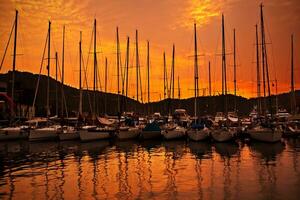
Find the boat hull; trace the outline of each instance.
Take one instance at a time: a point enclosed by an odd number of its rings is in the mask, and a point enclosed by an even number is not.
[[[0,141],[5,140],[12,140],[23,139],[27,139],[28,137],[28,132],[20,130],[21,129],[1,129],[0,132]]]
[[[140,137],[143,139],[151,139],[160,138],[161,136],[161,131],[142,131]]]
[[[190,139],[194,141],[199,141],[207,139],[209,135],[209,130],[207,129],[198,130],[196,129],[191,129],[187,131],[187,134],[189,138]]]
[[[176,130],[178,129],[174,129],[172,130],[164,130],[162,131],[162,135],[163,135],[165,139],[169,140],[173,139],[177,139],[182,138],[186,136],[186,131],[182,129]]]
[[[255,130],[249,130],[248,132],[251,138],[255,140],[257,140],[263,142],[271,142],[269,143],[277,142],[281,141],[282,135],[282,131],[278,130],[273,130],[266,128],[267,129]]]
[[[214,141],[219,142],[224,142],[231,141],[234,137],[234,136],[233,132],[229,130],[218,129],[211,131],[211,135]]]
[[[138,137],[140,133],[140,130],[137,128],[130,128],[127,130],[119,130],[116,134],[117,138],[121,140],[128,139],[133,139]]]
[[[79,132],[77,131],[71,131],[73,132],[60,133],[59,135],[59,139],[62,141],[71,140],[75,140],[80,139]]]
[[[56,140],[58,137],[58,131],[56,130],[51,130],[37,129],[33,129],[35,130],[30,130],[29,137],[29,141],[39,141],[52,140]]]
[[[110,134],[109,132],[97,131],[81,130],[79,132],[80,140],[84,142],[89,141],[99,140],[106,139],[110,138]]]

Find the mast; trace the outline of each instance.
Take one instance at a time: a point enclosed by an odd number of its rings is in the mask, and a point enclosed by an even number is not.
[[[108,70],[108,66],[107,57],[105,57],[105,98],[104,111],[106,115],[107,113],[107,82]]]
[[[292,33],[291,38],[291,114],[293,115],[297,114],[295,113],[296,105],[295,95],[294,84],[294,46],[293,42],[294,44],[294,38]]]
[[[180,88],[180,84],[179,75],[178,78],[178,99],[180,100],[181,94]],[[180,101],[179,101],[179,102],[180,102]]]
[[[237,112],[237,99],[236,95],[238,94],[236,94],[237,88],[236,72],[236,31],[237,30],[233,29],[234,45],[234,111]]]
[[[171,79],[172,83],[172,99],[174,99],[174,88],[175,80],[174,82],[175,78],[175,45],[173,44],[172,59],[172,81]]]
[[[130,40],[128,36],[127,37],[127,43],[126,58],[126,94],[125,92],[126,97],[126,101],[125,105],[127,108],[127,104],[128,90],[128,83],[129,67],[129,61],[130,47],[129,49],[130,45],[129,47],[130,42],[129,44]],[[125,109],[126,111],[126,108]]]
[[[93,118],[95,118],[96,112],[96,89],[97,73],[97,60],[96,43],[96,19],[94,19],[94,77],[93,90],[94,94],[93,99]]]
[[[150,103],[150,58],[149,45],[149,41],[147,41],[147,78],[148,86],[147,84],[148,88],[148,103]]]
[[[119,35],[118,26],[116,29],[117,45],[117,88],[118,92],[117,90],[118,98],[118,116],[120,113],[120,88],[119,84],[121,83],[119,83],[120,79],[119,77],[120,75],[119,76],[120,71],[119,73],[120,67],[120,57],[119,52],[120,54],[119,39]]]
[[[56,68],[55,73],[56,87],[55,91],[56,89],[55,95],[56,93],[56,116],[58,116],[58,111],[59,113],[58,108],[58,54],[56,51],[55,56]]]
[[[196,23],[194,23],[194,53],[195,51],[194,60],[194,98],[195,96],[194,103],[194,115],[196,121],[197,111],[197,106],[198,90],[198,61],[197,38]]]
[[[50,56],[51,56],[50,52],[51,30],[51,21],[49,21],[48,28],[48,56],[47,61],[48,59],[47,72],[47,100],[46,105],[47,103],[46,107],[47,111],[47,118],[49,118],[50,114],[49,100],[50,96]]]
[[[222,93],[224,100],[223,105],[224,103],[224,110],[226,117],[227,115],[227,90],[226,69],[226,54],[225,37],[225,29],[224,20],[224,16],[222,13],[222,81],[223,79],[222,86]]]
[[[258,100],[257,105],[257,109],[258,117],[261,113],[261,85],[260,64],[259,47],[258,31],[258,27],[256,23],[255,27],[256,29],[256,57],[257,73],[257,96]]]
[[[265,75],[266,77],[265,72],[265,49],[264,36],[265,38],[264,31],[264,27],[263,10],[263,6],[261,3],[260,7],[261,17],[261,46],[262,50],[261,48],[262,56],[262,64],[263,80],[263,92],[264,96],[263,103],[263,114],[266,115],[266,92]]]
[[[63,27],[63,39],[62,54],[62,68],[61,83],[61,116],[63,119],[64,115],[64,90],[63,92],[64,88],[64,57],[65,41],[65,24]]]
[[[148,114],[150,114],[150,104],[149,106],[150,100],[150,54],[149,45],[149,41],[147,41],[147,80],[148,84],[147,82],[148,89],[147,94],[148,92]]]
[[[80,34],[79,49],[79,90],[80,94],[79,95],[79,116],[82,116],[82,100],[83,96],[82,89],[82,33],[80,30]]]
[[[210,60],[208,64],[209,78],[209,95],[211,98],[212,93],[211,86],[211,65]]]
[[[268,65],[267,52],[265,38],[264,20],[263,13],[263,4],[260,5],[261,15],[261,25],[262,43],[262,53],[263,69],[263,73],[265,70],[265,75],[263,75],[264,83],[264,95],[266,95],[265,92],[265,77],[266,75],[267,83],[268,101],[268,105],[270,113],[271,113],[271,117],[273,117],[272,101],[271,98],[270,84],[269,75]],[[264,104],[266,104],[266,100],[264,98]],[[265,105],[264,105],[265,107],[267,106]]]
[[[15,96],[14,92],[15,93],[14,89],[15,85],[15,75],[16,63],[16,59],[17,43],[17,35],[18,19],[18,10],[16,10],[15,21],[14,39],[14,45],[13,62],[12,79],[12,86],[11,91],[12,89],[11,94],[12,102],[14,102]],[[11,112],[12,117],[16,116],[15,115],[14,105],[12,109],[11,108],[12,114]]]
[[[164,100],[168,95],[168,82],[167,73],[166,64],[166,60],[165,51],[163,54],[163,58],[164,72]]]
[[[139,90],[138,92],[139,88],[138,90],[139,86],[139,59],[138,44],[138,30],[136,30],[136,98],[138,102],[139,100]]]

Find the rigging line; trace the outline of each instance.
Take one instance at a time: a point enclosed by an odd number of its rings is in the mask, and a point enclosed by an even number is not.
[[[81,58],[82,60],[82,64],[84,75],[85,81],[87,86],[87,90],[85,91],[87,91],[88,99],[90,110],[91,114],[92,112],[92,108],[91,99],[88,87],[87,77],[86,66],[84,63],[83,54]]]
[[[87,90],[89,90],[88,83],[88,75],[87,77],[88,70],[87,72],[88,68],[89,60],[90,56],[92,43],[94,34],[94,27],[92,30],[91,40],[90,38],[90,44],[89,46],[87,59],[86,63],[85,67],[86,66],[84,70],[85,70],[86,74],[85,72],[85,77]],[[93,69],[92,72],[90,73],[93,73]],[[91,77],[93,77],[92,75]]]
[[[48,31],[47,30],[47,35],[44,47],[42,58],[40,67],[39,74],[36,87],[35,92],[34,98],[32,106],[34,109],[35,105],[35,104],[37,96],[39,86],[41,74],[43,66],[44,59],[47,45],[49,37]]]
[[[1,64],[0,67],[0,72],[2,68],[2,67],[6,54],[8,48],[11,38],[15,25],[15,21],[14,21],[10,34],[9,39],[6,46],[3,57],[2,58]]]
[[[66,101],[66,96],[63,88],[65,87],[62,87],[62,100],[64,104],[65,109],[67,118],[68,118],[68,111]],[[62,78],[62,73],[60,69],[59,59],[57,60],[58,68],[58,74],[60,77],[61,80]]]

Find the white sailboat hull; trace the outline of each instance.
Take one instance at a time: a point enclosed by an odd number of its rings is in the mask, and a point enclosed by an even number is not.
[[[274,130],[267,128],[255,129],[255,128],[253,129],[248,131],[249,134],[252,139],[264,142],[277,142],[281,140],[282,136],[282,131],[278,130]]]
[[[162,131],[162,135],[163,135],[165,139],[169,140],[172,139],[176,139],[184,137],[186,134],[186,129],[182,128],[174,128],[176,129],[168,130],[164,130]]]
[[[68,132],[60,133],[59,135],[59,139],[62,141],[71,140],[75,140],[80,139],[79,132],[77,131],[66,131]]]
[[[207,139],[209,135],[209,129],[205,128],[201,130],[193,129],[191,129],[187,131],[187,134],[190,139],[194,141],[199,141]]]
[[[99,131],[95,131],[89,130],[91,131],[85,130],[80,130],[79,132],[80,140],[84,142],[89,141],[97,140],[106,139],[110,138],[110,134],[109,132]]]
[[[211,135],[214,140],[218,142],[226,142],[232,140],[234,136],[234,132],[230,130],[222,129],[216,129],[211,132]]]
[[[54,140],[58,138],[58,130],[56,129],[46,128],[42,128],[40,129],[36,129],[30,130],[29,137],[29,141],[37,141],[50,140]]]
[[[138,137],[140,133],[140,129],[138,128],[130,128],[127,130],[119,130],[116,134],[117,138],[120,139],[133,139]]]
[[[24,139],[28,138],[28,132],[23,131],[19,128],[11,127],[7,127],[9,128],[4,128],[0,129],[0,141],[5,140]]]

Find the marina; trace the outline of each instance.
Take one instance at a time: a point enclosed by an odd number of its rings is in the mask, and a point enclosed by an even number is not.
[[[33,58],[42,61],[30,72],[24,71],[20,64],[23,47],[24,24],[28,24],[27,9],[16,9],[10,32],[6,29],[7,43],[1,42],[0,89],[0,199],[259,199],[300,199],[300,168],[298,161],[300,157],[300,95],[297,72],[298,60],[295,51],[299,46],[294,34],[289,32],[288,44],[282,47],[286,60],[280,62],[280,68],[276,67],[269,25],[270,10],[274,9],[272,5],[260,3],[255,6],[255,25],[248,29],[247,37],[253,36],[252,51],[245,44],[246,38],[240,29],[234,27],[228,33],[228,27],[232,28],[232,16],[219,10],[216,14],[203,16],[171,31],[180,38],[174,30],[185,30],[181,34],[192,41],[185,44],[186,49],[168,40],[169,52],[165,50],[165,46],[154,40],[145,39],[145,30],[140,27],[124,31],[118,24],[113,29],[114,39],[102,39],[108,36],[102,17],[94,16],[79,22],[85,26],[80,30],[51,17],[43,25],[43,39],[34,41],[44,46],[37,48],[42,54]],[[204,17],[212,18],[219,37],[212,39],[203,33],[209,21],[203,22]],[[206,52],[202,38],[218,46],[214,51]],[[240,60],[240,52],[247,49],[248,58]],[[252,62],[243,66],[242,61],[248,62],[252,52]],[[284,68],[284,75],[276,72]]]

